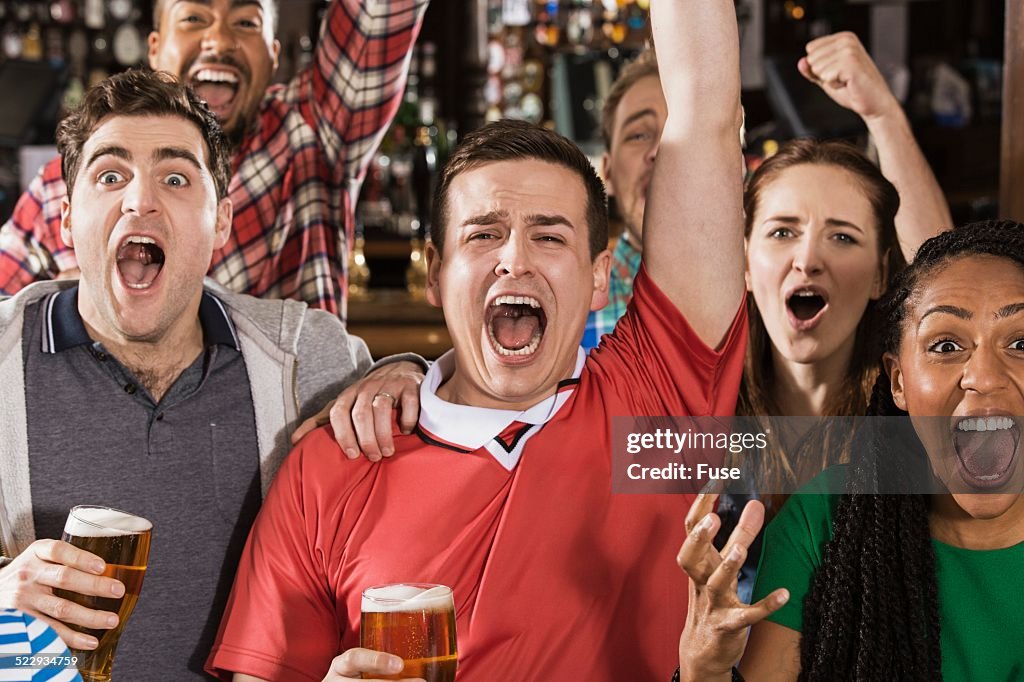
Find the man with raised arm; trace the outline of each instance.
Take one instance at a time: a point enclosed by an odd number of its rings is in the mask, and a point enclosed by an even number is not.
[[[469,135],[441,173],[434,209],[434,245],[428,252],[428,297],[443,308],[455,348],[432,367],[421,385],[421,413],[415,434],[395,436],[396,455],[374,463],[362,458],[337,466],[338,445],[327,427],[308,435],[284,464],[250,536],[209,668],[227,680],[339,680],[400,672],[401,659],[358,648],[361,591],[368,586],[399,581],[438,583],[454,587],[461,680],[668,679],[677,662],[676,640],[685,615],[686,582],[675,567],[673,538],[692,498],[684,495],[612,495],[611,418],[618,415],[723,415],[734,410],[745,348],[740,152],[738,141],[739,70],[736,20],[731,0],[695,0],[654,6],[654,22],[669,20],[676,28],[660,55],[674,67],[665,82],[669,113],[655,171],[644,231],[645,255],[629,310],[613,334],[589,357],[579,348],[587,313],[605,302],[609,277],[604,189],[587,159],[572,143],[549,131],[520,122],[497,122]]]
[[[191,85],[208,104],[231,139],[233,153],[229,194],[234,207],[233,230],[208,263],[210,276],[232,291],[261,297],[297,299],[345,318],[348,244],[354,229],[353,203],[372,155],[400,104],[411,50],[426,8],[426,0],[334,0],[328,7],[312,64],[284,86],[268,87],[278,64],[280,44],[275,38],[280,0],[154,0],[154,29],[149,38],[149,66],[170,72]],[[61,202],[68,196],[57,158],[43,168],[16,206],[13,216],[0,230],[0,295],[11,295],[32,282],[75,274],[79,265],[75,252],[61,237]]]

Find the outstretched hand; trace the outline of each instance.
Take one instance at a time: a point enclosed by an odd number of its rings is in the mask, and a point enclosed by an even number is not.
[[[866,120],[882,116],[899,107],[898,102],[870,56],[856,35],[850,32],[841,32],[813,40],[806,47],[807,56],[800,59],[797,69],[805,78],[818,85],[829,97],[842,106],[856,113]]]
[[[732,667],[742,655],[746,644],[748,628],[780,608],[789,598],[788,590],[778,589],[752,606],[744,604],[737,594],[738,575],[751,544],[760,531],[764,521],[764,506],[758,501],[750,501],[744,509],[737,525],[721,553],[711,544],[722,522],[712,511],[718,495],[700,494],[686,517],[687,536],[677,557],[678,564],[689,577],[689,600],[686,624],[680,640],[680,671],[682,680],[712,680],[716,675],[728,679]]]
[[[398,409],[398,425],[402,433],[411,433],[419,418],[419,387],[425,374],[417,363],[402,361],[384,365],[350,386],[316,415],[302,423],[293,434],[291,443],[296,444],[305,435],[316,428],[330,422],[339,445],[350,459],[358,457],[361,451],[370,461],[378,461],[395,453],[392,429],[392,413]]]

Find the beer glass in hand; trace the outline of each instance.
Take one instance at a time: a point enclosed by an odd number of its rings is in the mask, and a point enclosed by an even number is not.
[[[446,586],[414,583],[402,583],[367,588],[362,594],[361,635],[361,647],[398,655],[404,659],[405,667],[400,674],[382,679],[422,678],[428,682],[454,682],[457,664],[455,617],[452,589]]]
[[[78,660],[78,667],[85,682],[109,682],[117,643],[138,599],[146,569],[151,539],[152,524],[145,519],[116,509],[94,506],[75,506],[69,513],[62,540],[98,556],[107,563],[103,575],[120,580],[126,588],[122,598],[108,598],[89,596],[63,590],[54,590],[57,595],[91,609],[118,613],[119,624],[111,630],[95,630],[68,624],[71,628],[95,637],[99,645],[94,651],[73,651]]]

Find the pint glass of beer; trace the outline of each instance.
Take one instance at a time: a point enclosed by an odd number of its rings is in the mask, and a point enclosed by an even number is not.
[[[419,677],[429,682],[454,682],[457,665],[457,658],[454,604],[451,588],[439,585],[415,583],[400,583],[367,588],[362,594],[361,647],[398,655],[405,660],[405,668],[400,674],[382,679],[399,679],[409,677]],[[363,677],[382,678],[378,674]]]
[[[54,590],[57,595],[91,609],[117,613],[120,623],[111,630],[94,630],[71,624],[72,629],[94,636],[99,644],[94,651],[73,651],[78,659],[78,668],[85,682],[109,682],[117,643],[138,599],[146,569],[151,539],[152,524],[145,519],[119,510],[96,506],[77,506],[71,509],[65,527],[62,540],[99,556],[107,563],[104,576],[116,578],[125,585],[125,595],[120,598],[93,597],[63,590]]]

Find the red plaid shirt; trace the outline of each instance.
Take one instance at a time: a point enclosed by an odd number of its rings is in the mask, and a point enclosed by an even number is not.
[[[410,51],[420,28],[427,0],[336,0],[329,8],[313,64],[285,86],[272,87],[261,105],[257,127],[245,139],[234,160],[229,194],[234,206],[234,228],[227,244],[214,253],[209,274],[233,291],[269,298],[294,298],[345,317],[348,244],[354,230],[353,202],[372,156],[401,101]],[[0,230],[0,294],[11,295],[35,280],[55,278],[59,272],[78,267],[74,253],[60,238],[60,205],[66,194],[58,157],[43,168],[18,202],[11,218]]]

